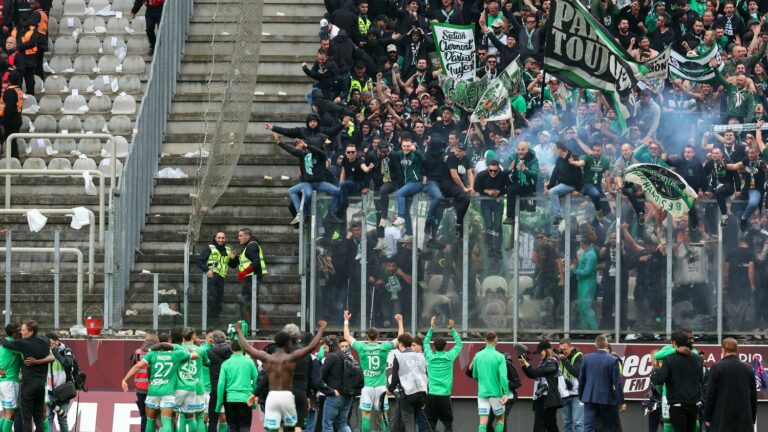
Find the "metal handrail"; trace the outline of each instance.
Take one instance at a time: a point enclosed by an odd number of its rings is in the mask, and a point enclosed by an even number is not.
[[[77,258],[78,267],[77,278],[77,324],[82,326],[83,314],[83,253],[77,248],[59,248],[59,253],[74,253]],[[10,247],[11,253],[56,253],[56,248],[34,247]],[[6,305],[5,303],[6,316],[10,316],[11,306],[9,293],[6,293]],[[59,302],[58,295],[54,300],[57,305]],[[10,261],[6,256],[6,264]],[[7,289],[10,286],[6,285]]]
[[[32,176],[37,175],[70,176],[77,174],[87,173],[99,177],[99,246],[103,248],[104,242],[105,220],[104,180],[104,173],[97,170],[58,170],[38,169],[34,170],[28,169],[0,169],[0,176],[4,175],[9,176]],[[7,201],[10,197],[10,189],[7,189],[6,196]]]
[[[67,138],[90,139],[104,139],[113,141],[113,146],[110,158],[110,188],[114,188],[116,179],[116,166],[117,160],[115,144],[115,136],[110,134],[87,134],[83,133],[75,134],[49,133],[15,133],[8,136],[5,141],[5,154],[6,164],[5,169],[11,170],[11,141],[17,138],[39,138],[46,139]],[[6,184],[5,191],[6,195],[5,202],[5,208],[10,208],[10,176],[6,176]]]
[[[85,209],[89,212],[89,266],[88,270],[89,278],[89,293],[93,293],[94,283],[94,273],[95,251],[95,227],[95,217],[93,211],[89,209]],[[4,214],[8,214],[12,215],[17,214],[25,214],[32,210],[37,210],[41,213],[53,214],[57,215],[61,214],[65,215],[69,215],[74,212],[74,208],[69,209],[0,209],[0,215]]]

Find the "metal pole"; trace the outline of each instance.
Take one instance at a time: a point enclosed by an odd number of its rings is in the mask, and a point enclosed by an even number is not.
[[[721,341],[723,337],[723,269],[722,265],[723,261],[723,232],[722,227],[718,223],[718,232],[717,263],[716,265],[717,269],[717,340]]]
[[[570,277],[571,269],[570,265],[571,261],[571,220],[570,216],[571,212],[571,194],[567,194],[565,201],[565,232],[564,243],[565,247],[564,264],[565,271],[564,290],[564,336],[568,339],[570,331]]]
[[[9,228],[6,234],[5,269],[6,274],[5,283],[5,325],[10,324],[12,311],[11,308],[11,292],[12,270],[11,272],[12,264],[12,230]]]
[[[462,328],[464,337],[468,336],[467,335],[469,325],[468,318],[469,311],[468,310],[469,286],[469,247],[467,222],[468,218],[466,218],[462,227]]]
[[[201,329],[203,330],[207,329],[207,311],[208,303],[207,299],[208,293],[208,278],[207,273],[203,273],[202,278],[202,291],[201,295],[202,311],[201,310],[202,316],[202,324]]]
[[[317,218],[316,214],[317,210],[317,194],[313,194],[311,204],[310,240],[310,276],[309,321],[309,331],[314,333],[315,325],[316,302],[317,280],[317,249],[316,245],[317,239],[316,232]]]
[[[614,306],[615,314],[614,323],[615,343],[620,343],[621,319],[621,279],[621,264],[622,258],[621,249],[622,199],[620,191],[616,196],[616,243],[614,247],[615,271],[615,293]]]
[[[258,281],[257,276],[258,275],[254,274],[250,277],[252,278],[251,289],[251,326],[250,330],[252,335],[255,335],[257,331],[257,312],[258,304],[257,300],[258,286]]]
[[[411,219],[413,235],[412,236],[412,258],[411,309],[411,330],[412,334],[416,334],[418,316],[417,315],[417,308],[418,294],[417,296],[418,262],[418,221],[419,193],[412,198],[413,200],[411,211],[412,215]],[[416,217],[413,217],[414,212]]]
[[[513,268],[513,342],[517,342],[519,335],[519,251],[519,219],[520,199],[518,198],[515,202],[514,224],[512,232],[513,250],[512,262]]]
[[[60,254],[60,231],[56,230],[54,234],[54,330],[58,330],[60,327],[60,280],[61,273]]]
[[[667,231],[666,254],[666,315],[665,319],[667,340],[671,339],[672,327],[672,291],[673,287],[672,268],[673,264],[672,249],[672,218],[670,214],[667,218],[666,231]]]
[[[158,315],[159,299],[159,274],[154,272],[153,277],[153,329],[158,330],[159,328],[159,319]]]
[[[301,217],[299,223],[299,274],[301,282],[300,316],[300,331],[306,331],[307,321],[307,285],[306,256],[305,233],[306,228],[304,214],[305,200],[305,196],[302,195],[300,207],[298,213]]]
[[[183,324],[186,328],[188,325],[188,297],[189,281],[190,275],[189,271],[190,257],[189,259],[190,250],[189,239],[185,240],[184,257],[184,268],[183,291]]]
[[[367,304],[367,233],[367,224],[368,194],[364,192],[361,196],[362,215],[361,226],[361,249],[360,272],[360,325],[359,327],[361,332],[365,332],[367,318],[366,314]]]

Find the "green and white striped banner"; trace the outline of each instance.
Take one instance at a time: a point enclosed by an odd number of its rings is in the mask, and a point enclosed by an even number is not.
[[[710,64],[711,59],[716,58],[719,64],[718,68],[721,73],[724,69],[724,65],[717,44],[713,44],[712,48],[706,53],[692,57],[684,56],[672,50],[669,62],[670,74],[678,78],[696,82],[708,82],[715,79],[715,73]]]

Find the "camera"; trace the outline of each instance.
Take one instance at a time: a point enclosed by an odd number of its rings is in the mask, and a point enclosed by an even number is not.
[[[518,343],[514,343],[513,346],[516,356],[518,359],[522,359],[526,361],[529,361],[529,353],[527,348],[524,344]]]
[[[553,350],[554,353],[559,355],[563,355],[565,354],[563,350],[560,348],[558,348]]]

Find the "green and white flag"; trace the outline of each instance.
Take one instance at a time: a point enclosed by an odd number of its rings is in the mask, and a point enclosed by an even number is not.
[[[670,57],[669,64],[670,74],[677,78],[697,82],[708,82],[714,80],[716,76],[714,70],[710,65],[711,59],[716,58],[719,64],[718,68],[721,73],[725,67],[720,54],[717,44],[713,44],[712,48],[704,54],[688,57],[673,51]]]
[[[602,91],[614,104],[617,117],[622,128],[626,128],[626,118],[630,112],[621,102],[621,97],[628,97],[633,87],[648,71],[646,66],[636,62],[623,48],[618,45],[611,33],[590,14],[579,0],[559,0],[551,3],[551,10],[545,27],[546,35],[544,67],[547,72],[558,77],[567,83],[574,86]]]
[[[669,76],[669,64],[671,49],[671,45],[655,57],[641,64],[643,64],[648,70],[648,72],[641,80],[645,87],[658,94],[664,89],[664,84]]]
[[[625,173],[625,181],[636,184],[641,186],[647,199],[652,201],[668,212],[676,218],[683,216],[694,206],[697,196],[695,192],[680,175],[659,165],[642,163],[629,166]]]
[[[446,76],[466,80],[474,80],[476,72],[475,56],[476,48],[474,34],[474,25],[455,25],[442,23],[432,22],[431,27],[436,50],[439,54],[443,73]]]
[[[486,74],[480,81],[467,81],[460,79],[440,75],[440,82],[444,95],[449,99],[453,100],[455,103],[469,111],[475,108],[488,85],[488,78]]]
[[[512,112],[509,91],[511,88],[520,86],[522,68],[519,57],[505,68],[490,84],[486,90],[475,108],[471,118],[471,122],[479,122],[481,117],[488,121],[495,121],[512,118]]]

